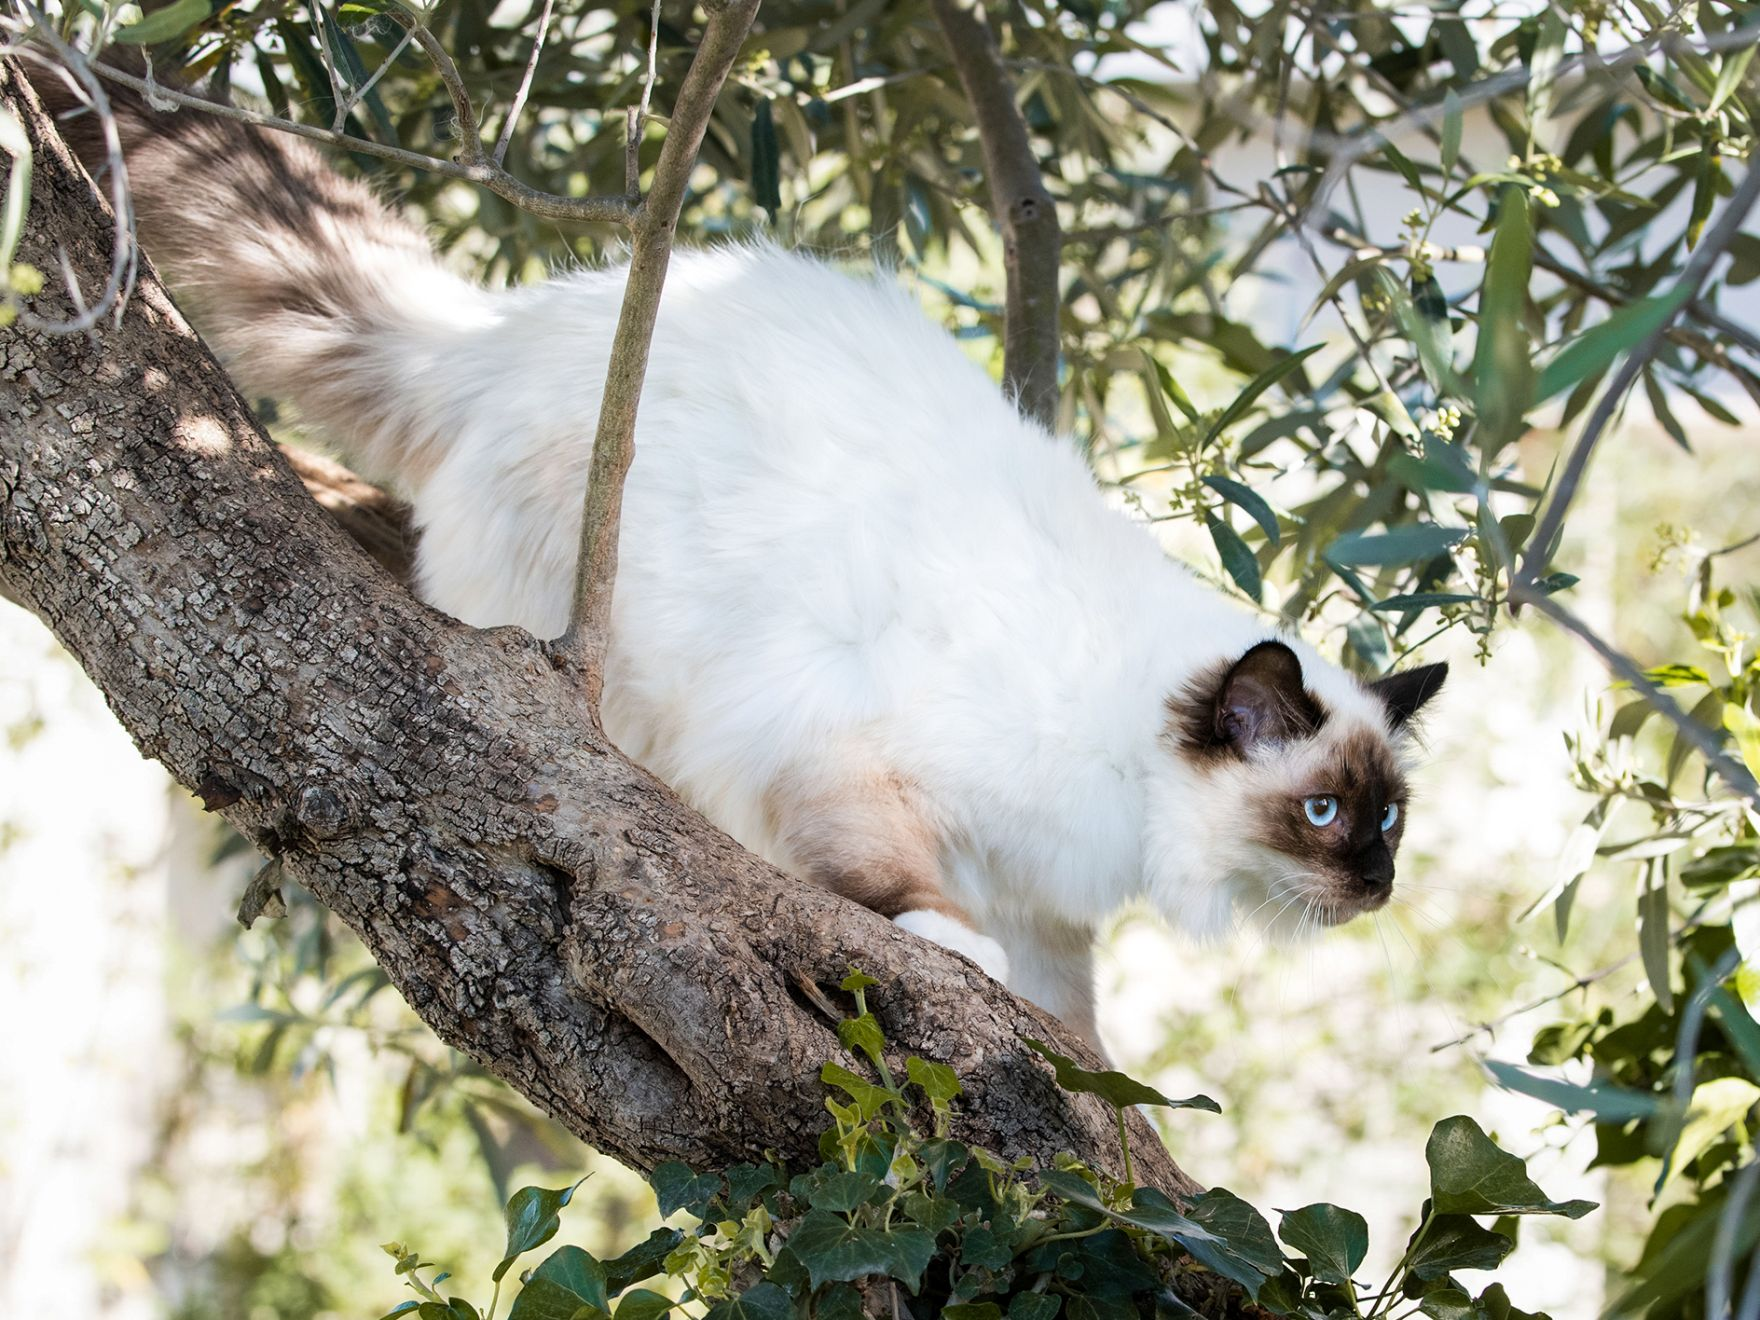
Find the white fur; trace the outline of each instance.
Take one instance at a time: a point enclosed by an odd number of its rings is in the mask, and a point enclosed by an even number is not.
[[[970,959],[993,979],[1007,984],[1009,977],[1009,961],[1004,949],[997,941],[975,931],[953,918],[934,910],[920,909],[899,914],[894,921],[900,928],[935,942]]]
[[[762,246],[677,254],[660,311],[627,487],[604,717],[613,739],[751,849],[790,865],[765,800],[779,779],[881,765],[908,777],[934,812],[948,894],[1001,943],[952,931],[935,913],[907,913],[899,922],[997,967],[1006,947],[1017,985],[1066,1017],[1088,1013],[1087,935],[1107,913],[1143,893],[1175,922],[1206,936],[1229,930],[1239,910],[1281,901],[1276,870],[1255,844],[1230,774],[1196,770],[1167,741],[1165,699],[1202,668],[1238,655],[1274,630],[1170,562],[1146,530],[1107,506],[1075,446],[1021,419],[990,379],[891,282],[851,277],[815,260]],[[419,590],[433,604],[476,626],[516,624],[548,638],[566,625],[585,475],[624,277],[622,268],[574,274],[531,288],[489,294],[435,269],[401,315],[388,315],[341,371],[385,406],[370,435],[331,436],[405,489],[422,530]],[[1379,702],[1309,648],[1292,641],[1334,731],[1388,724]],[[385,435],[418,436],[420,461],[387,474]]]

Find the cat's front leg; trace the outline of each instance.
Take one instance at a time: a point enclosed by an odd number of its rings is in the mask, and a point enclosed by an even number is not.
[[[993,979],[1006,984],[1009,978],[1009,961],[1003,946],[997,941],[975,930],[961,917],[956,917],[943,910],[924,908],[899,913],[893,920],[900,927],[969,958]]]

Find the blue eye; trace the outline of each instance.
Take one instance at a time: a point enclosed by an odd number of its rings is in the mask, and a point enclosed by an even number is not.
[[[1322,795],[1306,798],[1303,804],[1305,813],[1310,823],[1317,827],[1326,827],[1336,818],[1338,811],[1338,802],[1334,797]]]
[[[1380,822],[1380,827],[1383,832],[1391,831],[1399,819],[1400,813],[1398,803],[1389,803],[1385,809]]]

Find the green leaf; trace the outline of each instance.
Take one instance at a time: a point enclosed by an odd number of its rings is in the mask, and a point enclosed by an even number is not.
[[[898,1098],[893,1091],[870,1082],[839,1064],[829,1062],[822,1066],[820,1080],[845,1092],[854,1102],[864,1122],[876,1117],[888,1102]]]
[[[682,1209],[699,1219],[706,1218],[708,1204],[720,1191],[720,1179],[711,1174],[697,1176],[685,1165],[675,1160],[658,1165],[648,1176],[648,1181],[655,1193],[660,1215],[665,1218]]]
[[[1234,530],[1224,521],[1206,513],[1205,518],[1206,525],[1225,570],[1240,589],[1255,600],[1261,599],[1263,586],[1258,563],[1251,550]]]
[[[906,1060],[907,1075],[910,1082],[920,1088],[933,1105],[941,1106],[949,1104],[962,1093],[963,1089],[958,1077],[953,1069],[944,1064],[925,1060],[915,1055]]]
[[[934,1251],[934,1236],[919,1228],[894,1228],[887,1230],[857,1226],[826,1210],[810,1209],[788,1239],[790,1249],[808,1271],[814,1289],[832,1282],[852,1282],[878,1275],[896,1278],[914,1291]]]
[[[763,1282],[748,1290],[739,1297],[726,1299],[711,1306],[703,1320],[793,1320],[793,1305],[787,1292],[773,1283]]]
[[[1164,364],[1146,353],[1153,368],[1162,391],[1174,405],[1186,418],[1188,422],[1195,424],[1199,421],[1201,414]]]
[[[1310,1273],[1319,1280],[1341,1286],[1349,1284],[1366,1256],[1368,1244],[1368,1226],[1362,1216],[1353,1211],[1322,1203],[1285,1213],[1280,1220],[1279,1235],[1288,1247],[1306,1257]]]
[[[138,23],[120,28],[114,33],[114,39],[125,44],[140,45],[151,45],[175,39],[209,17],[211,8],[209,0],[174,0],[174,2],[147,15]]]
[[[665,1295],[646,1289],[634,1289],[623,1296],[620,1300],[615,1313],[617,1320],[655,1320],[671,1311],[678,1303]]]
[[[1435,1320],[1488,1320],[1467,1293],[1457,1288],[1445,1288],[1427,1294],[1419,1303],[1419,1311]]]
[[[770,100],[766,98],[758,101],[755,108],[751,134],[752,162],[752,189],[754,203],[764,209],[773,221],[781,206],[779,186],[780,176],[780,149]]]
[[[1745,1079],[1737,1077],[1723,1077],[1698,1084],[1693,1090],[1684,1125],[1666,1160],[1657,1184],[1659,1191],[1672,1176],[1688,1165],[1724,1134],[1746,1117],[1760,1099],[1760,1087]]]
[[[1369,608],[1381,612],[1397,612],[1477,602],[1480,598],[1470,593],[1423,592],[1391,596],[1375,603]]]
[[[1757,46],[1751,43],[1725,53],[1721,58],[1717,77],[1708,106],[1708,113],[1716,113],[1722,105],[1738,88],[1749,64],[1755,55]]]
[[[509,1199],[505,1207],[506,1243],[504,1257],[494,1270],[492,1278],[498,1282],[518,1257],[549,1240],[560,1228],[559,1211],[569,1203],[580,1182],[561,1189],[522,1188]]]
[[[590,1307],[602,1313],[610,1310],[604,1267],[582,1248],[570,1245],[558,1249],[534,1270],[514,1302],[507,1320],[573,1320],[580,1308]]]
[[[1008,1310],[1008,1320],[1054,1320],[1061,1306],[1061,1298],[1055,1294],[1023,1292],[1016,1295],[1010,1302]]]
[[[1428,1282],[1443,1279],[1456,1270],[1486,1270],[1496,1268],[1515,1247],[1514,1239],[1483,1227],[1467,1214],[1428,1215],[1407,1244],[1407,1271],[1418,1280]]]
[[[604,1263],[607,1290],[613,1297],[632,1284],[655,1275],[663,1269],[665,1259],[683,1239],[683,1232],[673,1228],[660,1228],[653,1231],[648,1238],[612,1260]]]
[[[1579,382],[1604,370],[1621,355],[1635,347],[1672,316],[1685,300],[1686,290],[1678,286],[1668,293],[1635,301],[1616,310],[1606,319],[1579,336],[1553,357],[1540,373],[1535,402],[1543,402],[1571,388]]]
[[[1671,925],[1667,892],[1666,873],[1659,867],[1646,867],[1646,880],[1638,895],[1638,934],[1641,959],[1651,991],[1663,1013],[1673,1013],[1674,997],[1670,979],[1670,947]]]
[[[1304,361],[1324,345],[1316,345],[1286,356],[1256,376],[1210,426],[1200,446],[1207,446],[1223,433],[1233,423],[1248,412],[1260,395],[1299,368]]]
[[[1728,702],[1723,709],[1723,726],[1734,738],[1739,755],[1751,774],[1760,777],[1760,719],[1744,707]]]
[[[1445,94],[1443,105],[1444,111],[1440,137],[1440,160],[1442,173],[1445,179],[1451,176],[1458,161],[1463,129],[1463,106],[1458,94],[1451,87]]]
[[[1284,1256],[1268,1222],[1252,1205],[1223,1188],[1213,1188],[1192,1199],[1188,1215],[1222,1243],[1220,1252],[1206,1245],[1188,1246],[1195,1258],[1210,1268],[1243,1285],[1254,1298],[1263,1282],[1280,1274],[1285,1266]],[[1135,1198],[1139,1206],[1143,1201],[1143,1192]]]
[[[1467,388],[1453,365],[1452,330],[1446,300],[1439,284],[1432,275],[1420,279],[1414,276],[1410,292],[1403,288],[1392,272],[1383,267],[1375,271],[1377,283],[1390,302],[1402,331],[1415,347],[1426,378],[1440,396],[1462,396]]]
[[[853,993],[865,990],[880,985],[879,980],[853,967],[840,983],[840,989]]]
[[[1267,502],[1247,485],[1229,478],[1216,476],[1207,476],[1202,479],[1202,484],[1218,492],[1225,499],[1241,508],[1260,526],[1271,546],[1275,547],[1280,544],[1281,536],[1276,515]]]
[[[1468,534],[1467,529],[1445,527],[1435,524],[1415,523],[1395,527],[1383,533],[1348,533],[1336,539],[1323,555],[1328,562],[1352,567],[1404,565],[1429,560],[1463,541]]]
[[[1456,1116],[1437,1122],[1426,1145],[1426,1158],[1430,1169],[1433,1200],[1438,1213],[1495,1214],[1546,1214],[1578,1219],[1596,1207],[1595,1203],[1583,1200],[1552,1202],[1527,1176],[1523,1160],[1498,1148],[1469,1116]]]
[[[1067,1092],[1096,1095],[1118,1108],[1141,1104],[1178,1108],[1193,1108],[1215,1113],[1221,1113],[1220,1105],[1207,1096],[1197,1095],[1177,1100],[1169,1098],[1159,1091],[1120,1072],[1111,1070],[1090,1071],[1054,1051],[1043,1042],[1029,1038],[1024,1042],[1053,1065],[1058,1085]]]
[[[877,1021],[871,1012],[865,1012],[856,1017],[844,1019],[837,1024],[837,1034],[840,1042],[846,1049],[863,1054],[878,1068],[881,1064],[885,1042],[883,1033]]]
[[[1521,187],[1505,186],[1500,195],[1497,223],[1479,301],[1479,326],[1473,372],[1474,397],[1481,450],[1490,457],[1521,434],[1535,384],[1529,339],[1524,319],[1532,261],[1532,232],[1526,192]]]
[[[1654,1094],[1602,1083],[1576,1084],[1534,1073],[1512,1064],[1496,1060],[1486,1060],[1484,1065],[1499,1086],[1510,1091],[1531,1096],[1553,1105],[1567,1113],[1588,1113],[1603,1121],[1620,1122],[1653,1116],[1663,1108],[1664,1102]]]

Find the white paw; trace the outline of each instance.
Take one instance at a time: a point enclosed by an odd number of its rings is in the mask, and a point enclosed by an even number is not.
[[[971,929],[955,919],[934,910],[921,909],[901,913],[893,920],[903,929],[941,945],[972,960],[992,979],[1006,983],[1008,972],[1007,955],[998,942]]]

